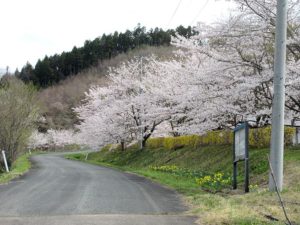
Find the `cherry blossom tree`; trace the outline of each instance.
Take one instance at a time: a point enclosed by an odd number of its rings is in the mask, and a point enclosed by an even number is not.
[[[228,120],[235,121],[237,117],[246,118],[244,117],[256,116],[257,126],[262,122],[268,122],[269,118],[273,95],[272,86],[274,42],[275,1],[245,0],[236,1],[239,5],[240,11],[235,14],[229,20],[212,25],[199,24],[197,28],[198,34],[192,38],[188,39],[181,37],[174,39],[173,44],[185,50],[184,55],[187,51],[193,55],[207,56],[211,61],[210,65],[206,63],[206,72],[215,80],[214,86],[221,84],[217,90],[224,98],[218,103],[221,107],[218,120]],[[287,71],[287,108],[289,112],[287,115],[292,115],[291,111],[297,112],[299,95],[296,90],[299,86],[298,81],[298,59],[299,55],[297,51],[299,33],[298,28],[295,24],[299,24],[299,18],[296,13],[299,8],[298,1],[290,1],[289,10],[289,43],[288,50],[289,48]],[[226,103],[226,98],[231,101]]]
[[[74,109],[78,116],[81,122],[77,127],[79,131],[77,135],[77,139],[79,140],[79,144],[84,144],[96,149],[104,145],[113,143],[118,142],[122,144],[126,141],[132,140],[131,133],[130,124],[127,123],[128,119],[126,114],[122,112],[123,102],[120,100],[115,99],[118,95],[111,86],[109,87],[94,87],[90,89],[88,93],[86,93],[86,103]]]
[[[74,131],[70,130],[55,130],[51,129],[46,132],[48,133],[43,133],[36,131],[33,132],[31,136],[28,144],[28,148],[32,149],[47,148],[51,147],[52,148],[58,147],[62,147],[76,143],[76,140],[74,135]]]
[[[154,57],[136,59],[110,70],[108,77],[112,83],[107,87],[92,87],[86,95],[85,103],[75,109],[81,122],[77,127],[79,131],[78,135],[82,135],[81,141],[96,146],[114,142],[122,143],[140,139],[144,146],[148,138],[154,133],[191,134],[200,134],[213,129],[233,128],[238,122],[254,118],[254,126],[261,126],[270,123],[270,118],[273,93],[272,89],[274,41],[275,0],[236,0],[237,10],[230,19],[211,25],[199,24],[196,30],[197,35],[187,38],[179,36],[173,40],[173,44],[178,47],[175,59],[167,61],[163,61]],[[289,2],[289,23],[288,58],[286,86],[287,93],[286,114],[290,118],[298,115],[300,111],[299,74],[299,17],[297,13],[299,6],[298,1],[294,0]],[[159,126],[162,131],[156,131]]]
[[[43,134],[45,133],[38,132],[36,129],[31,135],[29,139],[28,146],[29,149],[38,149],[43,148],[47,146],[48,146],[49,142],[47,135]]]
[[[117,141],[124,145],[125,142],[129,142],[133,140],[138,140],[142,142],[142,146],[144,147],[148,138],[152,135],[158,125],[167,120],[169,116],[167,112],[168,108],[164,106],[163,100],[145,81],[149,79],[150,75],[157,71],[149,65],[151,65],[148,61],[154,60],[151,58],[144,58],[143,61],[139,58],[124,64],[117,68],[111,69],[108,76],[112,84],[107,87],[95,87],[90,89],[86,96],[85,104],[75,109],[75,111],[78,115],[80,120],[82,121],[78,128],[83,133],[93,132],[94,135],[88,137],[95,137],[94,141],[88,140],[90,142],[104,144],[104,143]]]

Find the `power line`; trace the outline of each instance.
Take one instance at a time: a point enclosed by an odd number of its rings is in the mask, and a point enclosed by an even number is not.
[[[170,25],[178,10],[182,2],[182,0],[179,0],[179,1],[176,8],[175,9],[168,23],[167,27],[169,27],[169,25]]]
[[[203,5],[197,13],[193,20],[191,21],[190,26],[194,23],[202,12],[206,7],[209,2],[209,0],[206,0],[205,4]]]

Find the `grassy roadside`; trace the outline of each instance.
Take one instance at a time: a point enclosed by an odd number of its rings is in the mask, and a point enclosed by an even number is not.
[[[284,224],[284,217],[280,207],[275,193],[269,193],[267,189],[268,175],[268,165],[267,160],[268,149],[250,149],[251,191],[248,195],[237,191],[232,191],[228,188],[223,188],[220,192],[212,193],[204,188],[200,188],[199,183],[196,182],[196,177],[219,173],[230,174],[232,169],[231,161],[232,157],[231,146],[209,146],[192,149],[188,147],[184,147],[176,150],[166,150],[162,148],[147,148],[143,151],[139,151],[133,148],[123,152],[119,150],[109,151],[107,148],[100,152],[89,154],[87,162],[98,165],[108,166],[136,173],[145,176],[175,189],[186,197],[187,202],[191,205],[191,213],[199,216],[202,224],[230,224],[237,225]],[[286,149],[285,154],[285,188],[282,194],[290,219],[300,225],[300,147]],[[65,156],[70,159],[85,161],[85,154],[74,154]],[[240,188],[242,190],[242,176],[239,176]],[[242,174],[243,170],[241,166],[238,173]],[[273,221],[269,218],[277,219],[280,221]]]
[[[4,173],[0,174],[0,184],[6,183],[15,178],[20,176],[25,173],[30,169],[31,165],[30,161],[29,160],[30,154],[25,154],[21,156],[15,161],[15,162],[12,167],[12,170],[8,173]]]

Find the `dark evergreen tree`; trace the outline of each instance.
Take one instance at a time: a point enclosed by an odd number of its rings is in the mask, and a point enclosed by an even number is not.
[[[52,68],[50,66],[50,62],[48,57],[47,56],[41,61],[42,60],[38,60],[34,70],[37,81],[39,86],[42,87],[46,87],[56,82],[55,75],[53,72]]]
[[[119,49],[121,49],[121,53],[122,52],[124,53],[133,48],[134,41],[133,40],[134,38],[132,32],[128,30],[127,29],[125,33],[120,33],[119,36],[118,41]]]
[[[62,80],[71,75],[76,74],[89,67],[97,65],[100,62],[105,59],[109,59],[120,53],[125,53],[130,50],[143,45],[159,46],[164,45],[170,45],[171,37],[176,35],[177,33],[188,38],[196,33],[190,26],[186,28],[182,26],[177,27],[176,30],[171,29],[166,31],[160,28],[157,28],[147,31],[145,27],[138,24],[133,31],[127,30],[123,33],[104,34],[100,37],[98,37],[93,40],[86,40],[83,47],[77,48],[76,46],[69,52],[64,52],[60,54],[56,54],[50,57],[46,56],[43,60],[39,60],[34,68],[28,63],[23,67],[20,73],[16,73],[17,77],[26,82],[32,82],[38,86],[42,87],[46,87]]]
[[[37,80],[35,76],[34,70],[32,66],[28,61],[25,66],[22,68],[20,73],[19,74],[15,74],[16,76],[17,77],[22,80],[26,83],[30,82],[37,83]]]
[[[181,25],[176,28],[176,32],[180,35],[185,37],[188,38],[195,34],[192,28],[190,27],[192,26],[189,26],[186,28]]]

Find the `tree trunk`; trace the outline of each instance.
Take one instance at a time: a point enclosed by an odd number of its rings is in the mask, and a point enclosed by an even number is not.
[[[125,151],[125,142],[123,141],[121,141],[121,151]]]
[[[170,120],[170,124],[171,126],[172,132],[170,132],[173,137],[177,137],[180,136],[180,133],[179,133],[173,130],[175,130],[172,120],[171,122]]]
[[[142,141],[142,148],[143,150],[146,146],[146,142],[148,138],[144,138]]]

